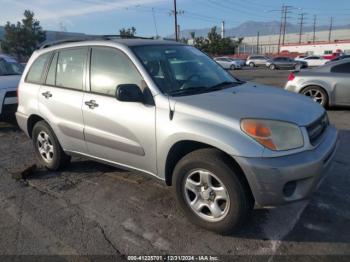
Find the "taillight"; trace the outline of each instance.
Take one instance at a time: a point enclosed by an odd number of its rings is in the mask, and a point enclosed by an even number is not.
[[[288,81],[293,81],[295,78],[295,76],[293,72],[292,71],[288,77]]]

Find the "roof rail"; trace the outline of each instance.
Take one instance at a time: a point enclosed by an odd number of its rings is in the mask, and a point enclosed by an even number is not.
[[[68,43],[85,41],[94,40],[104,40],[123,39],[145,39],[152,40],[155,38],[151,37],[132,36],[116,35],[87,35],[87,36],[79,38],[70,38],[54,41],[45,43],[40,46],[39,49],[42,49],[61,44]]]

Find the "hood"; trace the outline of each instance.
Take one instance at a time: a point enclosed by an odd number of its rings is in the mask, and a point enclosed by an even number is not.
[[[175,102],[175,112],[183,112],[187,114],[197,114],[202,117],[207,113],[208,116],[212,115],[239,120],[243,118],[257,118],[286,121],[302,126],[306,126],[314,121],[324,113],[324,109],[321,106],[305,96],[290,92],[280,88],[266,86],[252,82],[248,82],[239,86],[213,92],[195,95],[176,97],[172,97]]]
[[[21,75],[10,75],[8,76],[0,76],[0,89],[6,89],[8,88],[15,89],[17,88],[21,78]]]

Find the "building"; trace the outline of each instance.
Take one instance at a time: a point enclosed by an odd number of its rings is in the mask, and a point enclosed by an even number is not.
[[[306,47],[305,51],[310,51],[317,55],[317,54],[321,55],[322,51],[336,51],[337,49],[346,50],[350,50],[347,45],[346,41],[350,43],[350,29],[337,29],[332,31],[331,38],[331,43],[328,42],[329,36],[329,30],[321,31],[317,31],[315,34],[315,43],[319,44],[323,44],[327,43],[331,45],[329,46],[316,47],[310,50]],[[279,35],[277,34],[275,35],[261,35],[258,42],[257,36],[248,37],[244,37],[243,41],[238,50],[238,53],[243,54],[254,54],[258,53],[263,54],[269,54],[278,53],[278,49]],[[313,32],[304,32],[302,36],[302,44],[295,44],[299,42],[299,34],[295,33],[290,33],[285,35],[284,45],[282,44],[283,40],[281,36],[281,42],[280,51],[287,50],[305,50],[300,46],[306,46],[310,48],[313,41]],[[295,49],[290,48],[295,45]],[[343,45],[339,46],[340,42]]]
[[[327,42],[304,43],[300,44],[287,44],[283,46],[280,47],[280,52],[299,53],[311,55],[317,55],[324,56],[331,55],[335,53],[339,53],[350,54],[350,40],[337,40],[339,41]]]

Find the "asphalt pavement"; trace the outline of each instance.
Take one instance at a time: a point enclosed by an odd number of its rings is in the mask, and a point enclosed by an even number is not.
[[[271,209],[255,209],[240,231],[232,235],[222,236],[197,227],[188,222],[176,206],[172,190],[154,178],[129,172],[81,158],[73,158],[72,164],[61,172],[51,172],[39,167],[25,180],[15,180],[12,175],[31,166],[36,163],[31,142],[18,128],[15,122],[9,118],[0,122],[0,260],[7,258],[11,261],[27,257],[7,257],[3,255],[40,255],[44,256],[51,255],[59,255],[59,261],[70,261],[77,255],[84,255],[88,261],[98,258],[119,261],[126,260],[128,255],[163,255],[167,254],[198,255],[223,255],[228,261],[239,260],[281,261],[279,260],[298,261],[306,259],[310,261],[350,261],[350,247],[350,112],[348,108],[338,108],[328,110],[331,123],[338,128],[340,135],[340,145],[335,158],[333,166],[323,183],[311,199]],[[234,70],[234,75],[241,79],[254,81],[279,87],[283,86],[289,73],[288,71],[271,71],[260,69]]]

